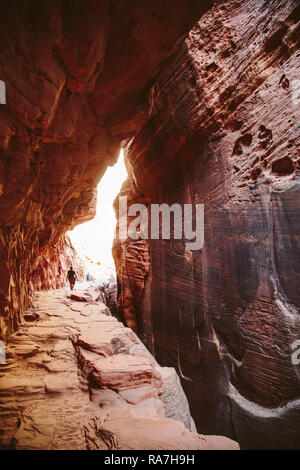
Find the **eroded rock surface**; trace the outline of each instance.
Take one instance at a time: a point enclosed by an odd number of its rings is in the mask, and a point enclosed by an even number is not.
[[[131,200],[145,204],[156,203],[205,204],[205,239],[203,250],[191,251],[186,249],[184,240],[116,241],[114,249],[119,285],[119,304],[125,319],[138,333],[161,364],[175,367],[188,397],[198,430],[207,433],[217,432],[235,438],[246,448],[300,448],[300,390],[299,373],[291,359],[293,342],[299,339],[300,324],[299,307],[300,226],[299,101],[299,2],[295,1],[233,1],[217,3],[205,14],[157,75],[149,95],[149,118],[127,148],[127,163],[130,177],[120,192]]]
[[[121,142],[132,137],[145,118],[144,104],[149,81],[174,44],[193,24],[202,12],[208,8],[210,1],[153,0],[149,2],[93,0],[42,0],[38,2],[14,0],[0,4],[0,78],[6,85],[6,104],[0,104],[0,307],[0,337],[4,338],[17,328],[33,289],[62,287],[60,274],[65,273],[66,265],[58,259],[65,257],[64,233],[76,225],[95,217],[96,187],[107,166],[115,163],[119,153]]]
[[[217,436],[202,436],[188,430],[183,423],[168,418],[161,398],[164,370],[158,366],[150,354],[131,330],[111,316],[106,306],[100,302],[85,303],[72,300],[64,289],[35,295],[35,307],[26,314],[31,316],[10,339],[7,348],[7,363],[0,366],[0,448],[5,449],[112,449],[238,449],[238,445],[229,439]],[[164,387],[168,389],[169,385],[165,383]]]
[[[96,0],[23,2],[13,1],[0,3],[0,79],[6,81],[7,105],[0,105],[0,337],[6,338],[17,329],[33,289],[60,287],[67,265],[63,234],[75,225],[94,217],[96,186],[107,166],[115,162],[121,143],[131,141],[127,151],[129,179],[122,191],[132,201],[145,203],[158,202],[205,203],[205,244],[202,251],[192,252],[185,249],[184,241],[127,241],[114,247],[118,278],[118,304],[126,324],[139,333],[159,362],[176,368],[189,399],[200,432],[223,434],[235,438],[246,448],[299,448],[299,376],[291,362],[291,346],[299,337],[299,26],[299,2],[295,0],[235,0],[214,2],[159,0],[145,2]],[[30,341],[19,350],[27,359],[36,355],[37,342]],[[94,364],[93,353],[78,345],[79,350]],[[177,42],[183,33],[189,31],[187,40]],[[94,308],[88,301],[79,308]],[[95,373],[95,380],[107,380]],[[38,393],[40,385],[38,381],[33,389]]]

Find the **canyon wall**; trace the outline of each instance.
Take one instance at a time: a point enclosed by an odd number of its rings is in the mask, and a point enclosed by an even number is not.
[[[237,440],[243,448],[300,448],[300,366],[292,365],[293,342],[300,339],[299,295],[300,233],[299,83],[299,3],[295,1],[248,1],[216,2],[191,31],[184,43],[176,47],[153,81],[148,97],[148,119],[128,145],[126,157],[129,177],[120,194],[127,195],[129,202],[156,203],[205,204],[204,248],[195,252],[185,248],[186,240],[116,240],[114,248],[119,286],[119,306],[125,320],[136,331],[161,364],[175,367],[188,397],[198,432],[224,434]]]
[[[133,202],[150,203],[203,203],[205,207],[205,240],[203,250],[188,251],[183,240],[127,240],[114,246],[118,280],[118,303],[125,322],[137,332],[161,364],[176,367],[187,395],[199,432],[227,435],[239,441],[244,448],[299,448],[299,372],[291,362],[292,344],[299,336],[299,82],[299,3],[295,0],[232,0],[228,1],[168,0],[135,1],[131,0],[42,0],[38,2],[14,0],[0,3],[0,79],[6,83],[7,104],[0,106],[0,335],[3,339],[19,326],[32,290],[59,286],[67,266],[65,232],[95,216],[96,187],[107,166],[115,163],[121,145],[127,145],[128,180],[121,191]]]
[[[59,281],[61,264],[59,258],[64,258],[64,233],[78,224],[91,219],[95,216],[96,187],[107,166],[114,164],[118,156],[121,142],[133,136],[144,117],[145,88],[152,75],[177,40],[190,29],[196,20],[211,2],[160,0],[145,2],[130,0],[42,0],[38,2],[13,0],[0,4],[0,78],[6,84],[6,103],[0,106],[0,338],[5,338],[19,326],[32,289],[56,286],[55,276]],[[45,262],[41,277],[41,256]]]

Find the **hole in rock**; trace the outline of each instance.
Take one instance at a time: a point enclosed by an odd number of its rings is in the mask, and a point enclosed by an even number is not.
[[[252,179],[256,180],[260,175],[261,175],[262,171],[260,168],[256,168],[252,170],[251,175]]]
[[[284,24],[268,38],[265,43],[265,50],[268,54],[274,50],[282,44],[283,37],[284,37],[288,29],[288,25]]]
[[[243,147],[248,147],[251,145],[252,141],[252,136],[251,134],[247,134],[243,136],[241,136],[236,142],[233,151],[233,155],[238,155],[236,156],[243,154]]]
[[[288,175],[294,172],[294,164],[290,158],[288,157],[283,157],[283,158],[276,160],[272,165],[272,172],[278,175],[283,176]]]
[[[122,184],[127,177],[127,173],[124,162],[123,150],[121,150],[117,163],[113,166],[108,168],[102,178],[97,187],[98,193],[97,198],[96,215],[94,219],[77,226],[71,231],[68,234],[75,249],[80,259],[81,267],[83,264],[84,277],[83,281],[104,283],[115,280],[115,267],[112,255],[112,247],[116,224],[116,219],[113,207],[113,202],[120,190]]]

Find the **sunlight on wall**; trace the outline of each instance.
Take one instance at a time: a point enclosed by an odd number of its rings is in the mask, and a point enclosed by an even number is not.
[[[127,174],[124,162],[123,150],[121,150],[118,162],[112,167],[108,167],[98,186],[98,196],[96,217],[92,220],[76,227],[71,231],[68,234],[74,247],[75,247],[79,254],[83,254],[95,261],[101,263],[101,270],[107,268],[111,270],[114,269],[114,264],[111,251],[116,223],[115,213],[112,206],[113,202],[119,191],[123,182],[126,178]]]

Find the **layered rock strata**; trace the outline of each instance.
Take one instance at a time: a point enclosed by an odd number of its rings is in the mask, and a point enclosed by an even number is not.
[[[299,107],[299,4],[295,1],[248,1],[216,2],[191,31],[184,43],[178,47],[157,76],[149,93],[148,119],[126,149],[129,180],[123,187],[121,195],[128,195],[128,199],[148,205],[155,203],[205,204],[204,249],[193,251],[185,249],[186,240],[170,240],[116,241],[114,250],[119,282],[119,303],[125,319],[137,332],[161,364],[175,367],[179,374],[200,432],[225,434],[238,440],[244,448],[300,448],[300,387],[298,366],[292,362],[295,341],[299,340],[300,322],[299,318],[300,214]]]
[[[11,336],[6,352],[7,358],[6,364],[0,366],[0,447],[4,449],[91,450],[160,449],[238,449],[238,445],[229,439],[218,436],[202,436],[188,430],[182,422],[167,418],[169,413],[173,417],[182,419],[190,427],[191,421],[188,405],[182,398],[182,389],[176,381],[170,379],[174,374],[174,370],[160,368],[133,332],[111,316],[106,306],[100,302],[79,302],[71,299],[63,289],[35,295],[35,306],[26,313],[26,320],[15,334]],[[162,395],[171,408],[177,405],[177,413],[165,411]],[[163,375],[166,379],[163,389]]]
[[[97,0],[22,2],[13,0],[0,4],[0,79],[6,82],[7,104],[0,107],[0,336],[5,339],[18,327],[32,291],[36,288],[57,286],[65,250],[64,233],[78,223],[88,220],[95,214],[96,186],[107,166],[115,162],[121,143],[132,141],[128,148],[129,181],[123,189],[135,202],[205,203],[205,242],[203,250],[196,252],[186,250],[184,241],[117,242],[114,249],[118,275],[118,302],[123,319],[137,332],[162,364],[176,367],[190,402],[199,432],[224,434],[239,440],[244,448],[299,448],[299,371],[291,362],[294,341],[299,339],[299,7],[297,0],[236,0],[211,2],[158,0],[147,2]],[[182,44],[182,33],[190,34]]]
[[[150,2],[93,0],[42,0],[38,2],[14,0],[0,4],[0,79],[6,85],[6,104],[0,104],[0,310],[0,337],[5,338],[17,328],[30,296],[30,282],[36,288],[49,286],[55,287],[49,278],[41,281],[39,274],[41,257],[49,261],[63,256],[64,233],[78,224],[91,219],[95,215],[96,187],[107,166],[114,164],[119,153],[121,142],[133,136],[144,117],[145,90],[152,75],[175,43],[190,27],[211,2],[171,0],[154,0]],[[59,278],[59,261],[51,264]]]

